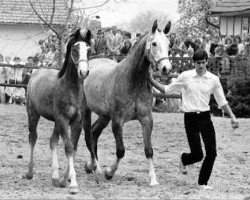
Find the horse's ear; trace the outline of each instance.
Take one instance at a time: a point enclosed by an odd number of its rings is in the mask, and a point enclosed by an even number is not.
[[[153,34],[156,30],[158,26],[158,24],[157,20],[155,20],[152,27],[152,32]]]
[[[169,21],[166,25],[164,31],[165,35],[166,34],[170,31],[171,26],[171,22]]]
[[[85,35],[86,41],[89,41],[90,42],[92,35],[91,31],[89,29],[86,33],[86,37]]]

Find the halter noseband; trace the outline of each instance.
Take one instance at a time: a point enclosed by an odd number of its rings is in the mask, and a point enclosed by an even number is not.
[[[84,59],[80,59],[77,61],[75,61],[73,56],[71,51],[71,58],[74,64],[77,65],[81,62],[85,62],[88,63],[88,60]]]

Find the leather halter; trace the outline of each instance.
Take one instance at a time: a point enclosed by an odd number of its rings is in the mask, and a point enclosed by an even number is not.
[[[71,58],[74,64],[77,65],[81,62],[85,62],[88,63],[88,60],[86,59],[80,59],[77,61],[76,62],[73,56],[71,51]]]

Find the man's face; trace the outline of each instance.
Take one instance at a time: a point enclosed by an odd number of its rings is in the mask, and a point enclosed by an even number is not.
[[[196,70],[197,74],[201,75],[205,75],[203,74],[206,72],[206,68],[207,62],[204,58],[204,60],[199,60],[194,63],[195,65]]]
[[[101,38],[102,34],[101,33],[97,33],[97,38]]]

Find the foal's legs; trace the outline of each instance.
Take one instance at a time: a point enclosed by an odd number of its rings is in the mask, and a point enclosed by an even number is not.
[[[66,155],[68,159],[68,165],[63,177],[60,181],[60,186],[62,187],[66,187],[66,184],[69,178],[71,180],[69,193],[73,194],[77,193],[79,189],[78,186],[76,179],[76,173],[74,167],[74,146],[70,135],[69,128],[69,120],[66,119],[61,117],[61,118],[56,120],[55,124],[56,128],[59,132],[63,141],[64,142]],[[82,125],[80,120],[76,122],[75,122],[71,125],[72,129],[71,131],[73,132],[76,130],[81,133],[81,129]],[[76,134],[76,135],[79,133],[71,133],[72,136]]]
[[[54,130],[50,139],[50,146],[52,154],[52,184],[55,186],[59,186],[60,184],[59,179],[60,181],[59,172],[59,167],[58,158],[57,147],[59,139],[59,130],[58,130],[55,125]]]
[[[33,157],[34,147],[36,143],[37,137],[37,125],[40,118],[40,115],[34,111],[31,111],[31,108],[28,108],[28,120],[29,136],[30,154],[30,161],[28,165],[28,172],[26,174],[26,178],[28,179],[32,179],[33,177],[33,170],[34,164]]]
[[[116,160],[112,163],[110,167],[106,168],[105,172],[105,176],[108,180],[112,179],[115,173],[118,168],[119,163],[122,158],[124,157],[125,151],[123,140],[122,131],[122,127],[123,123],[120,121],[122,120],[112,119],[112,131],[114,135],[116,142],[116,156],[117,156]]]
[[[140,122],[142,126],[142,130],[144,143],[144,149],[146,157],[148,160],[149,166],[149,170],[150,186],[157,185],[159,184],[157,180],[153,163],[153,152],[151,140],[151,136],[153,124],[152,114],[147,115],[149,116],[140,116],[138,119]]]
[[[95,157],[96,159],[98,158],[97,153],[97,145],[98,139],[101,134],[103,130],[104,129],[106,128],[110,121],[110,118],[102,116],[99,116],[95,123],[93,124],[91,133],[88,137],[86,133],[86,129],[85,132],[85,138],[87,146],[88,146],[92,143],[93,146],[90,148],[94,148]],[[85,169],[87,173],[91,173],[94,169],[93,163],[89,162],[85,165]],[[86,128],[85,126],[84,130]],[[91,152],[90,149],[89,151]],[[91,122],[91,119],[90,120]],[[98,165],[98,162],[97,163]]]

